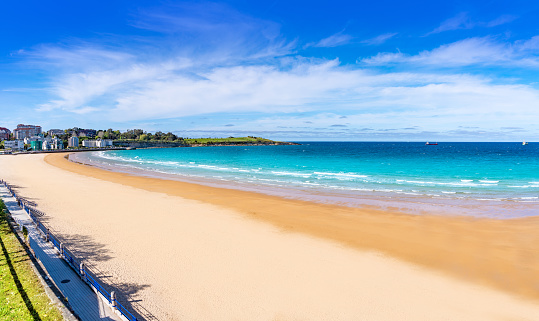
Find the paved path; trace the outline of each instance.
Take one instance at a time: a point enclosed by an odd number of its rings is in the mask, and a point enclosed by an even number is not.
[[[43,240],[33,224],[33,222],[28,214],[17,205],[17,201],[8,191],[4,186],[0,185],[0,196],[9,210],[12,216],[19,225],[25,225],[28,230],[30,238],[30,245],[52,279],[64,296],[68,298],[69,303],[77,315],[82,321],[101,320],[120,321],[121,319],[116,315],[112,311],[109,307],[104,304],[90,288],[69,266],[64,260],[59,257],[58,252],[50,243]]]

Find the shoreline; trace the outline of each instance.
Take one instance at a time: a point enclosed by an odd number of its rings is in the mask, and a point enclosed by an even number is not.
[[[362,190],[331,189],[326,187],[320,189],[303,187],[296,185],[288,186],[265,184],[254,181],[245,182],[237,178],[216,179],[202,176],[184,176],[179,173],[168,173],[164,171],[153,171],[148,169],[110,164],[102,161],[97,161],[89,154],[78,153],[70,156],[69,160],[84,165],[93,166],[108,171],[125,173],[130,175],[177,181],[219,188],[238,190],[273,196],[280,198],[310,202],[319,204],[332,205],[355,208],[367,208],[418,215],[462,216],[480,218],[503,219],[510,219],[537,216],[538,207],[539,203],[526,201],[519,202],[512,198],[501,202],[497,199],[455,198],[438,195],[434,191],[430,194],[415,194],[404,191],[393,191],[371,190],[366,188]]]
[[[539,301],[539,235],[535,232],[539,226],[539,217],[532,217],[503,220],[425,215],[412,215],[366,208],[353,208],[288,199],[252,192],[227,189],[108,171],[91,166],[70,162],[62,155],[47,155],[44,162],[67,171],[152,192],[156,192],[211,204],[240,212],[247,218],[269,223],[286,232],[305,234],[339,243],[355,249],[379,252],[401,260],[436,270],[461,279],[489,286]]]

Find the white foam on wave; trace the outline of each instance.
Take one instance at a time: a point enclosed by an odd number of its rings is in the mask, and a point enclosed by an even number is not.
[[[367,178],[368,176],[369,175],[365,175],[353,173],[342,173],[324,172],[315,172],[313,173],[317,175],[328,176],[342,177],[351,178]]]
[[[436,183],[435,182],[427,181],[408,180],[407,179],[406,183],[410,183],[411,184],[423,186],[428,185],[436,185]]]
[[[500,182],[497,180],[479,180],[479,182],[489,184],[496,184]]]
[[[298,177],[307,178],[311,177],[311,174],[307,173],[300,173],[281,171],[271,171],[272,174],[282,176],[287,176]]]
[[[145,161],[144,163],[152,164],[156,165],[160,165],[169,166],[175,167],[180,165],[180,163],[172,161]]]
[[[202,164],[197,166],[199,168],[211,170],[224,171],[230,171],[230,168],[224,167],[220,167],[212,165],[206,165]]]

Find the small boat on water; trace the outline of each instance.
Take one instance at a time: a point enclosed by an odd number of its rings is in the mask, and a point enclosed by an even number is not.
[[[523,141],[522,145],[528,145],[528,143],[529,142]]]
[[[426,142],[425,146],[426,145],[438,145],[438,143],[432,143]]]

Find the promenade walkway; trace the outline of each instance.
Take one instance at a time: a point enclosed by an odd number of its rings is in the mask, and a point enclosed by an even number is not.
[[[28,214],[17,205],[17,201],[8,191],[4,186],[0,185],[0,197],[4,202],[16,222],[27,227],[30,238],[30,246],[58,288],[68,300],[69,303],[77,316],[84,321],[102,320],[119,321],[121,320],[98,296],[70,267],[64,260],[60,258],[58,252],[50,243],[43,240],[34,225],[32,220]]]

